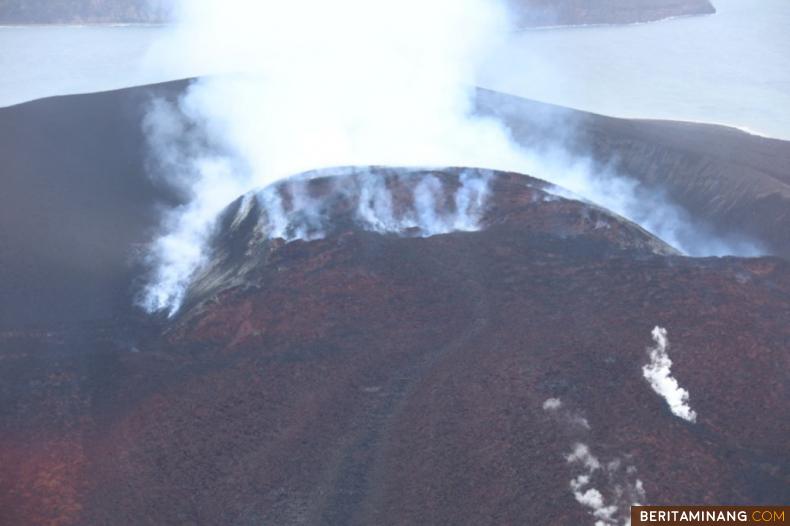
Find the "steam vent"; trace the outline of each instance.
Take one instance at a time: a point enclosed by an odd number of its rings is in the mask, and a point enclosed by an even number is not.
[[[670,504],[773,503],[790,501],[790,460],[787,448],[790,263],[780,258],[687,258],[631,222],[537,179],[517,174],[467,168],[411,169],[358,167],[306,174],[237,199],[218,218],[201,266],[194,273],[172,317],[131,313],[106,321],[0,332],[0,380],[4,426],[0,427],[0,523],[57,525],[230,524],[236,525],[625,524],[631,503]]]

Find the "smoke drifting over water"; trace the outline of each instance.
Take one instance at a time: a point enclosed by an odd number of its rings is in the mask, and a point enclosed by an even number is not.
[[[176,312],[185,287],[205,256],[205,241],[221,209],[240,195],[297,173],[325,167],[361,165],[418,166],[474,166],[526,173],[556,183],[629,218],[637,210],[648,218],[635,218],[659,236],[674,229],[661,206],[645,206],[620,176],[593,177],[595,168],[561,152],[527,151],[515,145],[506,126],[496,119],[475,114],[473,81],[477,67],[511,30],[509,13],[497,0],[402,0],[398,2],[295,0],[287,2],[240,0],[181,0],[174,5],[178,23],[170,35],[151,50],[152,63],[172,73],[202,71],[212,74],[193,83],[177,102],[153,101],[144,123],[151,150],[153,175],[182,190],[187,203],[165,215],[163,235],[154,243],[147,259],[153,270],[141,302],[147,310]],[[415,204],[422,205],[421,222],[438,226],[433,234],[476,228],[462,217],[449,222],[431,217],[431,181],[425,180]],[[373,197],[371,208],[361,211],[370,225],[387,226],[386,196]],[[477,200],[475,206],[483,206],[484,193],[472,180],[456,198]],[[277,206],[271,191],[260,194],[269,206]],[[377,194],[375,182],[366,191]]]

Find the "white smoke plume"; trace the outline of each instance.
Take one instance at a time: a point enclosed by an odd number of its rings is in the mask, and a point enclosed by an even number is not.
[[[557,125],[564,127],[560,133],[565,135],[550,140],[538,148],[530,149],[528,160],[528,173],[557,185],[553,192],[566,198],[588,200],[638,224],[684,254],[695,257],[736,255],[746,257],[752,257],[764,254],[764,249],[752,240],[738,235],[725,235],[717,233],[709,226],[694,220],[684,209],[672,202],[661,188],[645,188],[638,180],[621,173],[611,166],[596,163],[591,157],[572,153],[564,144],[576,132],[573,123],[563,121],[562,116],[556,116]]]
[[[192,276],[204,261],[206,240],[220,211],[238,196],[298,173],[325,167],[358,165],[486,167],[526,173],[562,185],[661,234],[666,230],[661,206],[645,206],[621,178],[595,178],[595,167],[561,156],[515,147],[507,127],[494,118],[475,114],[473,85],[477,67],[512,29],[508,11],[499,0],[400,0],[396,2],[373,2],[369,0],[174,0],[175,28],[150,51],[150,65],[173,76],[203,74],[176,102],[154,101],[144,123],[151,150],[153,173],[181,191],[187,203],[165,215],[162,234],[149,251],[148,262],[153,271],[140,303],[148,310],[176,313]],[[417,201],[424,206],[415,221],[436,226],[434,233],[474,229],[467,215],[449,219],[432,215],[432,182],[423,181]],[[360,212],[370,224],[389,232],[387,200],[371,185],[371,206]],[[486,193],[471,180],[457,198],[479,209]],[[313,218],[313,227],[295,237],[320,236],[320,214],[304,209],[305,218]],[[282,206],[274,190],[263,190],[260,198],[271,212]],[[271,223],[271,236],[285,233],[287,223]],[[308,200],[297,205],[315,205]]]
[[[576,443],[565,460],[579,472],[570,482],[570,488],[577,502],[589,509],[594,519],[594,526],[630,526],[629,510],[631,506],[636,506],[645,501],[646,496],[642,481],[636,477],[637,469],[618,458],[603,464],[590,450],[588,446],[582,443]],[[593,485],[593,478],[605,483],[601,491]]]
[[[542,406],[543,410],[547,412],[552,413],[564,423],[569,425],[573,428],[584,430],[590,430],[591,426],[586,418],[582,413],[566,408],[564,403],[558,398],[550,398],[545,400]]]
[[[643,376],[650,384],[653,390],[665,399],[672,413],[680,418],[690,422],[696,422],[697,414],[689,405],[689,394],[687,390],[683,389],[671,374],[672,362],[668,355],[667,350],[669,345],[666,329],[656,326],[651,333],[656,346],[648,349],[650,362],[643,366]]]
[[[542,406],[545,411],[556,411],[562,408],[563,404],[561,400],[557,398],[550,398],[545,400]]]
[[[292,178],[246,195],[234,222],[239,223],[246,215],[253,199],[257,199],[264,212],[259,230],[264,239],[282,238],[286,241],[319,239],[325,237],[331,225],[331,207],[341,200],[346,201],[353,210],[353,221],[359,229],[381,233],[406,233],[413,237],[425,237],[457,231],[478,231],[493,172],[485,169],[460,169],[457,188],[450,192],[438,177],[423,169],[400,169],[391,171],[380,167],[350,167],[348,168],[309,172],[297,178]],[[308,186],[312,180],[331,173],[332,177],[329,181],[332,187],[318,196],[312,194]],[[403,204],[396,211],[393,192],[409,190],[411,207]]]
[[[148,310],[177,309],[185,287],[204,256],[203,245],[212,223],[222,208],[240,194],[303,171],[341,165],[446,166],[524,167],[525,154],[513,145],[506,129],[493,119],[472,116],[474,91],[470,86],[477,63],[496,42],[510,31],[508,13],[496,0],[404,0],[397,2],[291,0],[287,2],[240,0],[182,0],[176,3],[175,15],[180,22],[169,37],[158,44],[150,54],[157,65],[172,71],[204,71],[213,75],[197,80],[176,104],[157,102],[152,106],[145,123],[158,172],[185,192],[189,203],[168,216],[165,234],[155,243],[149,259],[156,271],[142,301]],[[442,224],[430,215],[433,183],[425,181],[417,196],[425,206],[418,223]],[[366,211],[372,224],[387,207],[385,201],[373,199],[376,207]],[[470,200],[483,198],[479,188],[464,185],[466,194],[458,198]],[[443,225],[437,233],[473,226],[461,223]]]
[[[569,484],[571,492],[578,503],[588,509],[593,518],[594,526],[630,526],[630,507],[645,503],[646,495],[642,482],[637,476],[637,468],[629,461],[630,455],[618,456],[607,462],[600,460],[584,442],[574,441],[570,453],[564,457],[573,470],[574,475]],[[564,402],[558,398],[547,398],[542,405],[543,410],[550,414],[562,424],[566,431],[575,436],[588,435],[591,427],[581,411],[572,409]]]

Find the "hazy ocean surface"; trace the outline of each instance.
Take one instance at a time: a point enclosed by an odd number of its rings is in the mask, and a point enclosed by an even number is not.
[[[511,38],[500,52],[481,73],[478,81],[482,86],[538,100],[619,117],[652,118],[710,122],[739,127],[758,134],[790,139],[790,0],[712,0],[718,11],[717,15],[680,18],[654,23],[625,26],[582,27],[523,32]]]
[[[523,32],[511,37],[479,73],[479,85],[529,98],[613,116],[672,119],[719,123],[744,128],[759,134],[790,139],[790,0],[713,0],[719,11],[715,16],[691,17],[647,24],[551,29]],[[171,72],[152,69],[146,56],[149,45],[168,29],[161,26],[32,26],[24,27],[0,27],[0,107],[49,96],[105,90],[168,80],[204,72]]]
[[[101,91],[172,79],[166,72],[151,73],[144,65],[144,58],[151,43],[165,30],[162,26],[126,25],[98,25],[89,26],[0,26],[0,106],[7,106],[35,99],[56,95]]]

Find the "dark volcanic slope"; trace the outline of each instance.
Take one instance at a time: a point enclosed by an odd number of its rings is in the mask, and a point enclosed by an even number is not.
[[[655,21],[673,17],[716,13],[715,9],[709,0],[510,0],[514,12],[521,17],[523,26],[581,25],[594,24],[624,24]]]
[[[346,226],[315,242],[261,242],[245,217],[255,218],[254,209],[218,233],[217,242],[250,249],[221,263],[233,266],[246,257],[257,263],[242,285],[218,292],[165,327],[161,336],[138,325],[84,326],[56,333],[0,333],[0,523],[17,525],[310,524],[594,524],[594,519],[574,498],[569,485],[581,468],[565,459],[579,442],[609,468],[595,472],[591,483],[612,503],[617,485],[625,490],[642,480],[646,503],[780,503],[788,501],[788,346],[790,342],[790,263],[780,259],[692,259],[657,254],[654,242],[646,233],[604,212],[573,201],[548,199],[538,181],[501,173],[495,178],[484,231],[419,238],[374,234]],[[693,425],[674,416],[641,376],[653,326],[668,328],[675,376],[688,389],[699,420]],[[562,400],[561,411],[543,410],[549,397]],[[439,174],[452,187],[454,173]]]
[[[145,172],[145,148],[141,120],[148,97],[159,90],[155,87],[142,90],[129,90],[46,99],[0,110],[0,326],[105,318],[127,310],[131,303],[131,260],[137,247],[149,240],[159,218],[156,207],[175,202],[170,192],[151,183]],[[170,91],[179,90],[183,83],[168,84]]]
[[[515,139],[525,144],[538,144],[548,138],[565,145],[570,151],[592,159],[602,166],[612,165],[619,173],[634,178],[649,187],[664,189],[673,201],[685,208],[698,220],[711,225],[720,232],[744,234],[763,243],[770,253],[790,258],[790,142],[764,138],[721,126],[668,121],[618,119],[557,107],[486,90],[478,90],[478,104],[482,113],[497,115],[511,126]]]
[[[140,122],[151,93],[177,96],[186,83],[174,83],[105,93],[51,98],[0,110],[0,326],[106,318],[126,311],[131,302],[133,270],[127,263],[139,244],[149,239],[158,218],[154,208],[176,199],[164,189],[153,186],[145,175],[145,159]],[[478,104],[483,113],[498,113],[513,129],[516,139],[530,144],[551,138],[569,143],[568,148],[603,163],[614,162],[623,173],[663,188],[695,216],[726,232],[741,231],[765,243],[774,254],[790,257],[790,142],[764,139],[721,127],[680,123],[615,119],[559,108],[481,89]]]

